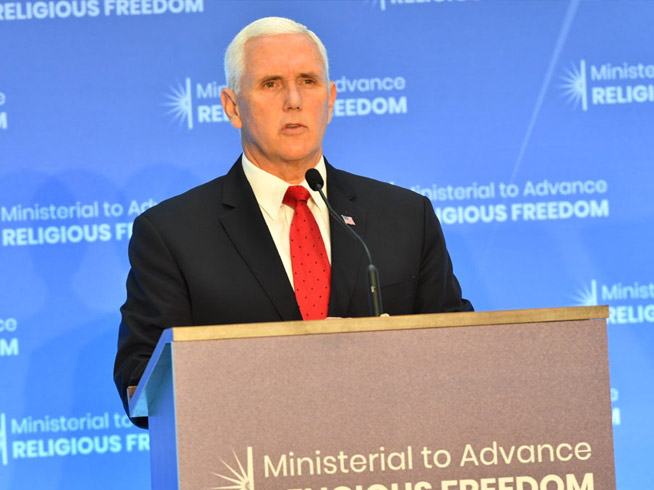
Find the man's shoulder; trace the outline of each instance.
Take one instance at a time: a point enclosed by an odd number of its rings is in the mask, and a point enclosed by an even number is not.
[[[178,195],[166,199],[141,214],[150,221],[157,222],[161,220],[180,219],[187,219],[191,216],[195,216],[203,213],[210,209],[216,210],[220,204],[224,178],[226,178],[222,176],[192,188]]]
[[[234,198],[248,188],[240,156],[226,174],[192,188],[183,193],[165,200],[154,206],[141,215],[151,220],[182,218],[190,222],[189,218],[209,214],[219,213],[223,210],[229,209],[231,205],[240,201],[241,197]]]
[[[346,193],[350,193],[357,198],[369,200],[382,204],[386,202],[393,205],[404,202],[408,204],[419,205],[423,205],[426,198],[423,196],[409,189],[404,188],[391,183],[333,168],[333,183],[340,189]],[[330,184],[328,180],[328,189]]]

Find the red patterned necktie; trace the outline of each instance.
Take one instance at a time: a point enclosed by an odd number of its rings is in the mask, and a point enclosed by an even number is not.
[[[310,197],[309,191],[302,186],[289,186],[282,202],[295,210],[290,229],[290,247],[294,286],[297,301],[303,320],[323,319],[327,317],[329,302],[331,269],[323,240],[317,223],[307,203]]]

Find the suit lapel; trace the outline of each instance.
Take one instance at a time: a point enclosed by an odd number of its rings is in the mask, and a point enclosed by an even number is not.
[[[330,224],[332,267],[331,289],[329,313],[330,316],[347,316],[355,287],[356,281],[365,281],[361,264],[365,259],[365,254],[359,242],[347,232],[342,225],[330,218]],[[353,228],[359,235],[364,236],[366,227],[366,211],[355,203],[356,194],[349,184],[345,175],[327,164],[327,185],[329,201],[337,214],[351,217],[356,224]]]
[[[233,243],[235,247],[274,305],[283,321],[296,320],[302,320],[293,290],[289,282],[283,265],[253,192],[243,172],[240,158],[226,176],[223,197],[223,204],[228,210],[222,213],[220,219],[223,226]]]

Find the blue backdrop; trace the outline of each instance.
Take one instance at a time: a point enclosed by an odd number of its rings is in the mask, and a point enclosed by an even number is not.
[[[404,186],[430,197],[442,221],[457,275],[477,310],[610,304],[609,336],[617,481],[619,490],[648,488],[652,479],[654,382],[654,268],[651,249],[654,212],[654,2],[642,0],[336,0],[332,1],[122,0],[1,1],[0,12],[0,489],[141,489],[149,487],[148,437],[126,421],[112,382],[112,367],[127,267],[126,248],[133,218],[147,207],[225,172],[240,153],[239,134],[225,120],[219,102],[224,48],[240,27],[265,15],[289,16],[311,27],[326,43],[339,95],[324,151],[335,166]]]

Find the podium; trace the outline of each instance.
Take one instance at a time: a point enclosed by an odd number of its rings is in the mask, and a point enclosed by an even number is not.
[[[610,393],[606,329],[607,306],[506,311],[453,313],[391,317],[173,328],[165,331],[130,402],[131,416],[149,416],[153,490],[171,489],[306,490],[615,490]]]

